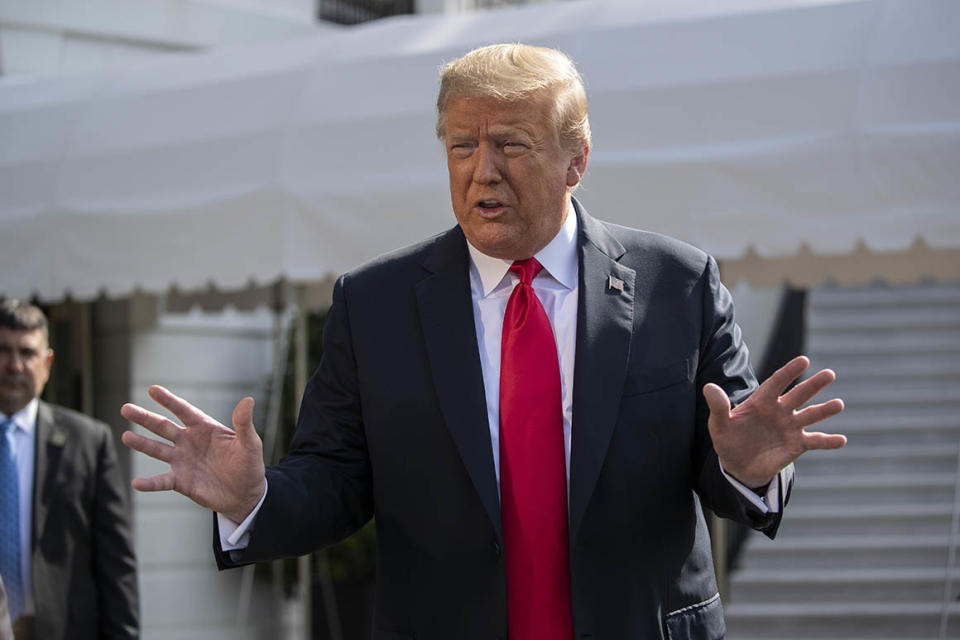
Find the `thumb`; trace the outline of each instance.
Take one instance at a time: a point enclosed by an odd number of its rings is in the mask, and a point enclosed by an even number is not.
[[[234,430],[237,436],[241,441],[248,442],[257,437],[253,421],[253,410],[255,402],[253,398],[248,396],[239,401],[233,411],[232,418],[232,422]]]
[[[729,418],[731,409],[730,401],[724,390],[716,384],[712,383],[708,383],[703,388],[703,394],[710,411],[710,418],[713,420],[721,420],[721,424],[725,424]]]

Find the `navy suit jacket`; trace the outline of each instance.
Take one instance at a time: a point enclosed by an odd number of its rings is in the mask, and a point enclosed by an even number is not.
[[[246,550],[229,558],[216,549],[221,566],[308,552],[341,540],[375,515],[378,532],[375,639],[489,639],[506,637],[506,593],[500,513],[470,290],[468,250],[461,229],[455,228],[422,243],[386,256],[339,278],[325,328],[323,360],[305,390],[299,423],[288,457],[267,471],[269,489]],[[719,514],[774,534],[780,516],[759,514],[722,476],[706,425],[708,410],[699,390],[710,380],[722,386],[736,404],[757,385],[735,323],[730,295],[720,283],[715,261],[701,251],[671,238],[599,222],[575,202],[579,223],[579,297],[574,384],[569,518],[573,616],[577,639],[721,638],[725,628],[700,499]],[[786,496],[793,469],[778,477]],[[623,290],[607,286],[611,275],[624,283]]]

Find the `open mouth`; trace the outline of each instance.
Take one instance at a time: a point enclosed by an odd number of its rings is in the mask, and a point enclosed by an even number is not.
[[[483,213],[492,214],[497,213],[503,209],[505,205],[501,201],[494,199],[485,199],[477,202],[476,207]]]

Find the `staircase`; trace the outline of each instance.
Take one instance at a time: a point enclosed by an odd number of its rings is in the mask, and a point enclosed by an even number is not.
[[[731,574],[727,611],[728,639],[918,639],[960,638],[960,533],[957,529],[958,461],[960,454],[960,287],[930,286],[907,287],[827,288],[811,291],[808,303],[808,350],[814,371],[829,366],[839,374],[824,400],[838,396],[845,400],[846,410],[823,427],[825,431],[845,433],[850,440],[843,450],[807,452],[797,463],[797,480],[776,541],[752,534],[740,558],[740,568]]]

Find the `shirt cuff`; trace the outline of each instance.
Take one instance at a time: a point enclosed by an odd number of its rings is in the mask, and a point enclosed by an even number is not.
[[[780,510],[780,474],[778,473],[768,485],[762,497],[758,493],[747,487],[726,472],[721,463],[720,469],[724,476],[731,484],[735,488],[749,501],[763,513],[778,513]]]
[[[226,551],[231,551],[245,549],[249,544],[249,538],[256,516],[266,497],[268,487],[265,479],[265,490],[258,503],[248,516],[239,524],[218,512],[217,516],[221,550]]]

